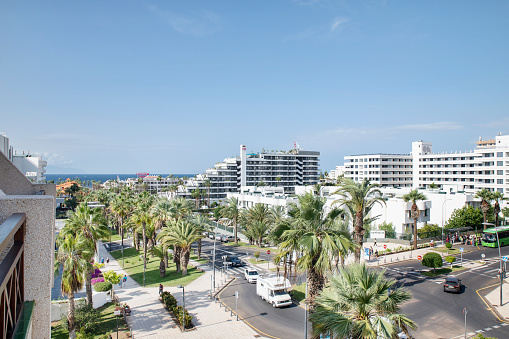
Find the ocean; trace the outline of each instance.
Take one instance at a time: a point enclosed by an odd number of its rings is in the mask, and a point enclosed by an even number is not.
[[[116,180],[118,175],[119,180],[125,180],[128,178],[137,178],[136,174],[45,174],[47,181],[54,180],[55,183],[60,180],[64,181],[68,178],[72,180],[77,178],[82,181],[100,181],[102,184],[108,180]],[[176,177],[183,177],[185,176],[194,178],[195,174],[172,174]],[[170,175],[168,174],[149,174],[154,176],[160,175],[164,178]]]

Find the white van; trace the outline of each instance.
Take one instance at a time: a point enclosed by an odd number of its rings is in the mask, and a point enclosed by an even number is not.
[[[259,275],[257,270],[252,268],[246,268],[244,271],[244,275],[246,280],[250,283],[254,283],[256,282]]]
[[[276,308],[292,305],[292,301],[290,296],[286,290],[291,287],[289,280],[282,277],[258,277],[257,281],[257,285],[256,292],[261,298],[269,303]]]

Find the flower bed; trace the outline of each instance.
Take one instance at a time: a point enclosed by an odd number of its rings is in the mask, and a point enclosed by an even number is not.
[[[182,327],[183,312],[185,312],[185,329],[189,329],[193,327],[192,321],[193,317],[189,314],[187,310],[183,310],[183,306],[177,306],[178,303],[175,297],[169,292],[163,292],[161,295],[161,299],[166,308],[171,312],[178,324]]]

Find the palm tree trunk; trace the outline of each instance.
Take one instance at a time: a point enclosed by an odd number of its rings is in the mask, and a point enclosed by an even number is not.
[[[143,232],[142,236],[143,242],[144,260],[143,258],[144,264],[144,275],[145,277],[146,265],[146,259],[147,249],[146,232],[146,223],[144,222],[142,223],[143,227]]]
[[[67,317],[69,334],[69,338],[72,339],[76,338],[75,323],[75,306],[74,293],[72,290],[69,294],[69,304],[68,313]]]
[[[167,246],[163,246],[164,255],[164,259],[165,267],[168,268],[169,268],[168,252],[168,248]]]
[[[139,238],[138,234],[135,229],[133,232],[134,234],[134,246],[136,251],[139,251]]]
[[[355,262],[360,263],[361,252],[363,243],[364,230],[363,225],[363,211],[358,211],[357,213],[356,211],[355,222],[354,239],[355,241],[359,246],[355,248],[354,256]]]
[[[414,227],[413,234],[413,238],[414,236],[413,243],[413,249],[416,250],[417,250],[417,227],[416,222],[417,224],[417,219],[414,218],[413,229]]]
[[[182,276],[183,276],[187,275],[187,267],[189,260],[190,254],[189,249],[182,253],[181,252],[180,258],[182,270]]]
[[[181,270],[181,266],[180,259],[181,255],[180,251],[180,247],[174,245],[174,249],[173,260],[176,265],[176,272],[180,272]]]
[[[235,243],[237,247],[238,244],[238,233],[237,226],[237,222],[235,219],[234,225],[234,229]]]
[[[314,307],[314,302],[317,295],[323,290],[324,282],[324,277],[313,267],[307,269],[308,278],[307,281],[309,285],[308,288],[308,304],[311,312]],[[312,261],[316,263],[318,258],[316,258]]]
[[[122,261],[122,267],[124,267],[124,229],[122,228],[120,229],[121,235],[121,245]]]
[[[487,220],[487,213],[489,210],[489,204],[483,198],[481,205],[481,209],[483,212],[484,224],[484,230],[488,229],[487,228],[487,224],[486,226]]]
[[[497,200],[494,205],[495,222],[495,226],[498,226],[498,222],[500,210],[500,206]]]
[[[91,263],[87,264],[87,269],[85,274],[86,276],[86,286],[87,304],[92,307],[93,307],[92,289],[91,278],[92,273],[91,270],[92,265],[90,264]]]
[[[198,251],[198,259],[201,259],[201,253],[202,243],[202,239],[200,239],[202,238],[198,239],[198,243],[197,247]]]

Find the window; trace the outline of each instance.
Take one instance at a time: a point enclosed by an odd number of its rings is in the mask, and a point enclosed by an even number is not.
[[[503,175],[503,170],[497,170],[497,175]]]
[[[503,157],[503,152],[497,152],[497,157]]]
[[[503,161],[497,161],[497,166],[503,166]]]
[[[497,179],[497,184],[503,184],[503,179]]]

